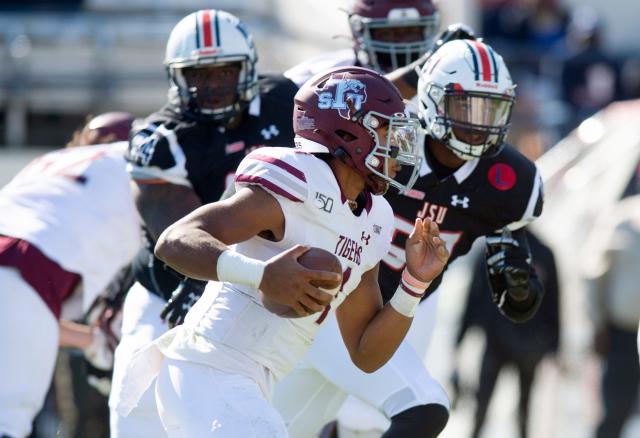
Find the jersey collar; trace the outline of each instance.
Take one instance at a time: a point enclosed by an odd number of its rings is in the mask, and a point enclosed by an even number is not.
[[[477,159],[470,160],[466,162],[458,169],[453,173],[453,175],[457,182],[459,184],[463,183],[473,172],[476,168],[479,163],[480,158],[475,158]],[[433,172],[428,163],[426,159],[423,159],[419,173],[419,177],[423,177]]]

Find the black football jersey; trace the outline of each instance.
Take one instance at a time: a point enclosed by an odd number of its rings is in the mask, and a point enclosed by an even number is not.
[[[260,93],[247,108],[241,123],[233,128],[226,128],[218,123],[186,119],[167,106],[161,110],[152,114],[141,124],[137,124],[133,130],[127,156],[131,178],[141,182],[159,180],[192,188],[204,204],[217,201],[226,187],[232,183],[235,170],[246,154],[260,146],[294,146],[293,141],[294,136],[292,124],[293,98],[298,89],[293,82],[281,75],[269,75],[259,78]],[[134,263],[137,280],[150,290],[168,297],[178,284],[179,277],[169,272],[162,263],[152,258],[153,242],[148,238],[147,248],[141,252]]]
[[[510,225],[514,228],[524,225],[540,215],[543,201],[541,179],[534,164],[510,146],[506,145],[496,157],[469,160],[453,173],[442,179],[438,178],[427,161],[423,163],[419,177],[412,190],[402,194],[390,191],[386,196],[394,211],[396,228],[390,251],[380,265],[379,281],[385,302],[389,300],[397,288],[401,272],[405,265],[404,244],[413,227],[416,217],[431,219],[438,224],[442,238],[446,243],[450,254],[449,263],[468,252],[476,239]],[[428,292],[432,292],[441,282],[442,274],[430,284]]]

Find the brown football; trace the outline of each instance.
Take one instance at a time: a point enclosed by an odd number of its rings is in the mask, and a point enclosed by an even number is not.
[[[342,276],[342,269],[341,264],[337,256],[323,249],[315,247],[312,247],[305,253],[298,258],[298,262],[305,267],[310,269],[340,273]],[[313,285],[324,289],[333,290],[341,286],[341,280],[334,282],[322,282],[320,281],[312,282]]]
[[[298,258],[298,262],[303,266],[310,269],[334,272],[338,273],[342,275],[342,268],[339,259],[333,254],[321,248],[313,247]],[[268,298],[263,295],[262,300],[264,307],[274,314],[283,317],[292,318],[301,317],[291,308],[283,304],[277,303]],[[336,282],[311,282],[314,286],[325,289],[333,293],[336,293],[341,284],[341,280]]]

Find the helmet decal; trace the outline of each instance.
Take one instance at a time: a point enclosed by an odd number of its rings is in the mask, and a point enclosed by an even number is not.
[[[215,43],[215,46],[221,46],[218,18],[218,10],[202,10],[197,13],[196,20],[196,30],[195,34],[196,38],[196,48],[211,48]],[[213,21],[211,15],[212,11],[213,13]]]
[[[498,82],[498,68],[493,50],[488,46],[476,40],[465,41],[472,55],[473,69],[475,73],[475,81]]]
[[[318,98],[318,109],[332,109],[337,110],[340,116],[345,119],[351,119],[351,110],[359,111],[367,100],[366,85],[357,79],[345,78],[346,73],[332,74],[321,89],[316,91]]]

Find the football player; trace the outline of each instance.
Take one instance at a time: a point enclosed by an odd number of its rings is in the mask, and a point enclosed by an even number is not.
[[[133,363],[148,377],[159,371],[155,388],[159,411],[167,434],[172,437],[204,437],[213,434],[222,437],[288,437],[285,424],[269,403],[271,382],[283,377],[302,357],[322,323],[336,310],[344,341],[355,366],[369,373],[376,370],[389,359],[409,328],[416,305],[427,284],[443,270],[448,254],[434,221],[417,219],[405,246],[407,266],[390,302],[383,307],[377,278],[380,259],[388,252],[393,230],[393,213],[382,195],[390,184],[406,191],[415,180],[420,162],[416,138],[419,121],[406,115],[399,91],[385,78],[372,70],[356,67],[341,67],[318,75],[305,84],[295,96],[294,126],[297,148],[261,148],[245,157],[236,173],[237,192],[229,199],[203,206],[168,228],[159,238],[155,253],[179,272],[194,278],[212,280],[201,298],[189,312],[184,324],[170,331],[142,353]],[[311,271],[296,262],[308,247],[318,247],[337,255],[344,274]],[[294,308],[300,318],[284,318],[271,313],[262,302],[266,299]],[[331,293],[310,286],[310,274],[339,284]],[[404,167],[403,179],[397,173],[400,164]]]
[[[125,369],[135,351],[168,330],[159,315],[175,289],[176,297],[163,312],[172,323],[181,318],[177,311],[192,304],[203,291],[205,283],[183,278],[154,258],[152,249],[156,239],[168,225],[202,205],[218,200],[240,162],[252,149],[265,145],[294,146],[291,116],[297,85],[280,75],[258,76],[256,69],[257,55],[251,34],[238,18],[226,12],[212,9],[198,11],[185,17],[174,27],[167,42],[165,63],[170,83],[168,104],[134,128],[127,157],[138,209],[144,221],[147,233],[146,247],[133,262],[137,281],[126,297],[123,312],[123,336],[116,352],[112,390],[110,398],[112,436],[160,436],[164,434],[157,413],[152,391],[142,399],[137,409],[125,419],[116,413]]]
[[[92,364],[108,369],[112,353],[105,334],[96,328],[71,323],[65,319],[80,319],[121,268],[129,263],[141,245],[139,217],[134,205],[124,158],[127,142],[96,144],[102,141],[125,140],[131,123],[131,116],[125,113],[107,113],[90,120],[83,131],[87,136],[74,139],[72,147],[39,156],[27,166],[0,191],[0,320],[0,347],[3,352],[0,368],[0,436],[19,437],[29,436],[33,419],[41,408],[52,377],[59,345],[82,348]]]
[[[505,316],[514,321],[525,321],[535,313],[543,297],[543,289],[533,269],[523,226],[540,215],[542,207],[542,183],[534,164],[504,142],[515,97],[515,88],[503,59],[489,45],[473,40],[456,40],[444,44],[422,68],[418,85],[419,117],[424,127],[423,151],[425,159],[420,170],[420,176],[412,190],[386,194],[396,216],[392,247],[381,263],[379,280],[385,302],[390,299],[406,262],[402,248],[416,218],[433,220],[439,225],[441,238],[446,241],[451,261],[467,253],[477,237],[487,236],[487,266],[495,303]],[[324,424],[332,419],[348,392],[379,410],[392,422],[384,437],[433,437],[439,434],[449,419],[449,401],[445,391],[423,366],[422,357],[405,340],[388,363],[373,374],[364,374],[350,363],[347,352],[340,344],[338,326],[333,318],[328,318],[318,334],[303,363],[276,387],[274,403],[287,421],[291,437],[306,437],[315,435]],[[441,274],[429,287],[416,316],[427,329],[419,335],[427,343],[435,320],[436,295],[431,295],[441,282]]]
[[[313,75],[325,69],[340,66],[362,66],[382,73],[398,87],[404,98],[411,99],[415,96],[418,77],[415,70],[420,68],[433,51],[448,41],[456,39],[474,39],[475,35],[468,26],[461,24],[453,24],[436,36],[440,23],[439,13],[435,4],[430,0],[354,0],[348,12],[348,18],[352,36],[353,48],[319,55],[289,69],[284,74],[300,86]]]

